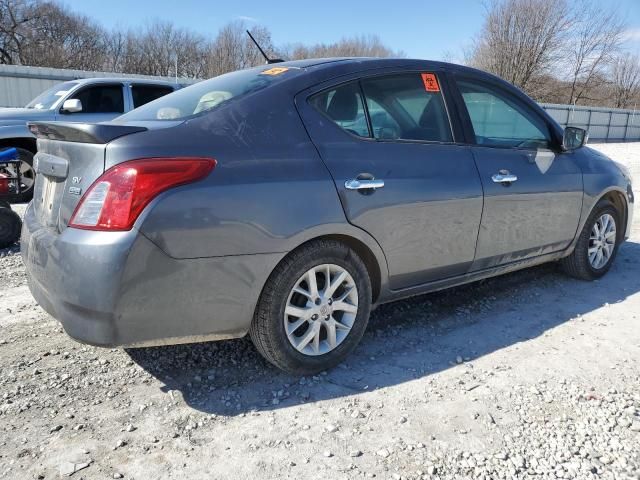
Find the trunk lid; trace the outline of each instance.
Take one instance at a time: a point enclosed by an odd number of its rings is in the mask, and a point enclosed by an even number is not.
[[[38,139],[38,152],[34,159],[34,167],[37,174],[33,200],[35,212],[42,225],[61,232],[66,228],[73,213],[82,196],[95,180],[104,173],[106,145],[111,141],[122,136],[146,131],[146,127],[109,124],[82,124],[34,122],[29,124],[29,129]]]

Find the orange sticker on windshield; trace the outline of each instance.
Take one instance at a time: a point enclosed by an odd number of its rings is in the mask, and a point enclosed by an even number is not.
[[[425,88],[426,92],[439,92],[440,90],[438,82],[435,74],[431,73],[422,73],[421,75]]]
[[[289,70],[289,68],[287,67],[274,67],[269,69],[262,72],[261,73],[261,74],[266,75],[278,75],[283,73]]]

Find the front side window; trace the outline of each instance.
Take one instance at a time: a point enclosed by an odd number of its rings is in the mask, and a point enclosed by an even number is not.
[[[499,147],[532,148],[549,148],[550,138],[548,130],[543,120],[536,114],[501,92],[483,84],[465,80],[458,80],[457,84],[461,93],[473,127],[477,144],[487,146]]]
[[[370,133],[368,127],[364,106],[359,86],[357,82],[352,82],[327,91],[322,92],[311,97],[310,104],[347,132],[360,137],[369,137]]]
[[[73,95],[70,99],[77,99],[81,101],[82,107],[82,113],[124,113],[124,108],[123,87],[118,83],[113,85],[104,85],[94,86],[82,89]]]
[[[449,142],[453,141],[448,115],[438,81],[434,73],[412,73],[371,78],[362,80],[362,86],[370,115],[374,138],[388,140],[412,140],[436,142]]]

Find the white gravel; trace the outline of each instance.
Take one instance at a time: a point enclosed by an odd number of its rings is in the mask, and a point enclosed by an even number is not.
[[[0,478],[29,479],[83,478],[88,479],[273,479],[564,478],[640,479],[640,223],[635,222],[632,239],[622,247],[612,271],[601,281],[586,283],[566,278],[552,264],[382,307],[376,311],[360,348],[344,365],[317,377],[293,378],[268,367],[247,340],[136,350],[106,350],[81,345],[66,337],[59,325],[39,308],[28,293],[18,247],[0,252]],[[640,185],[640,143],[594,146],[631,167]]]

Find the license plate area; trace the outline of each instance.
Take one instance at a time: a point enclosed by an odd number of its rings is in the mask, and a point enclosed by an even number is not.
[[[39,200],[39,209],[41,223],[49,227],[58,227],[58,213],[60,209],[60,203],[64,187],[65,181],[58,178],[52,177],[45,175],[41,175],[42,186],[41,191],[41,196]]]

